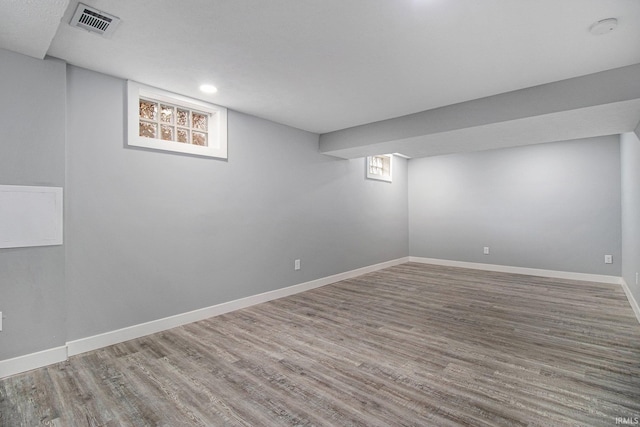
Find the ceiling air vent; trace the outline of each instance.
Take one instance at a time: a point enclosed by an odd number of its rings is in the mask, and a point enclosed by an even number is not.
[[[83,29],[90,32],[96,33],[104,37],[109,38],[115,30],[121,19],[81,3],[79,3],[73,17],[70,22],[71,26]]]

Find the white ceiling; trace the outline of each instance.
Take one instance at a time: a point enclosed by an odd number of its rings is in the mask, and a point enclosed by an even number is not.
[[[21,0],[0,0],[0,48],[17,52],[30,56],[41,58],[45,56],[60,24],[60,20],[70,0],[52,0],[37,2]]]
[[[54,0],[43,1],[3,0],[0,4],[0,47],[42,58],[47,44],[48,54],[76,65],[206,100],[237,110],[317,133],[326,132],[632,64],[640,63],[640,0],[232,0],[85,0],[90,5],[117,16],[123,20],[110,40],[68,26],[78,1]],[[616,16],[620,24],[614,32],[599,37],[589,33],[589,27],[594,21]],[[203,95],[197,88],[203,82],[214,83],[220,91],[214,95]],[[25,19],[32,30],[22,33],[19,24],[5,25],[12,15]],[[65,13],[54,37],[49,31]],[[37,11],[47,4],[46,13]]]

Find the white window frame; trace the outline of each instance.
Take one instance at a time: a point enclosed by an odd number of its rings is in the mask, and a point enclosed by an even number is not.
[[[127,115],[128,119],[127,140],[127,145],[132,146],[172,152],[184,153],[193,155],[227,159],[227,108],[148,86],[129,80],[127,84]],[[139,136],[139,98],[149,99],[209,114],[209,129],[215,129],[208,132],[207,146],[201,146],[153,138]]]
[[[366,160],[366,166],[367,178],[377,180],[388,182],[392,182],[392,176],[393,154],[386,154],[382,155],[368,156]],[[388,159],[388,170],[385,168],[383,166],[385,159]]]

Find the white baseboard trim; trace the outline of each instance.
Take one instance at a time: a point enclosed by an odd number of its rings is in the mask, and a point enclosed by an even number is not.
[[[68,355],[71,356],[159,332],[233,311],[295,294],[382,269],[401,264],[409,261],[409,257],[389,261],[361,268],[299,284],[247,297],[192,311],[140,324],[101,334],[68,342]]]
[[[65,361],[67,358],[67,346],[61,346],[42,351],[0,361],[0,379],[49,365]]]
[[[624,278],[623,278],[621,283],[624,291],[638,321],[640,324],[640,307],[637,300],[634,297]]]
[[[622,278],[617,276],[600,275],[583,273],[570,272],[519,267],[489,264],[428,258],[416,257],[411,256],[408,261],[414,262],[438,265],[474,269],[478,270],[491,271],[538,276],[562,279],[586,281],[614,284],[622,284]]]
[[[640,308],[623,279],[619,277],[506,266],[417,257],[405,257],[377,264],[283,288],[164,318],[93,336],[67,342],[65,346],[58,347],[10,359],[0,361],[0,379],[17,374],[64,361],[68,357],[144,336],[208,318],[320,287],[407,262],[414,262],[475,269],[576,280],[594,281],[621,285],[630,302],[636,316],[640,323]]]
[[[0,379],[17,374],[64,361],[71,356],[137,338],[226,313],[276,299],[281,298],[355,277],[368,273],[408,262],[410,257],[401,258],[345,272],[299,284],[247,297],[192,311],[144,323],[97,335],[68,342],[63,346],[5,360],[0,360]]]

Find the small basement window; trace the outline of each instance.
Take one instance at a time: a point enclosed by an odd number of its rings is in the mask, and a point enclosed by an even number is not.
[[[386,154],[384,155],[379,155],[371,156],[367,157],[367,178],[372,179],[385,181],[392,182],[392,162],[393,154]]]
[[[128,138],[127,145],[132,146],[227,159],[227,109],[219,106],[128,81]]]

